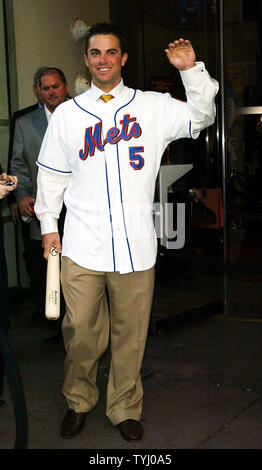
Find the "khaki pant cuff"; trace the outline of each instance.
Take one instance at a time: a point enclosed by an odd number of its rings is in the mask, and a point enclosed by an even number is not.
[[[113,426],[116,426],[123,421],[127,420],[128,419],[132,419],[138,421],[140,421],[141,416],[140,413],[131,412],[126,410],[122,410],[116,412],[116,411],[111,414],[107,414],[107,416]]]

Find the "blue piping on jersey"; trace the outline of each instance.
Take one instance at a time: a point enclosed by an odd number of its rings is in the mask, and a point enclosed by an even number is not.
[[[114,238],[113,226],[111,208],[111,204],[109,190],[108,176],[107,165],[106,158],[105,161],[105,167],[106,177],[107,189],[108,201],[109,209],[110,221],[112,237],[112,247],[113,259],[114,273],[116,270],[115,257]]]
[[[109,190],[108,174],[107,167],[107,163],[105,158],[105,170],[106,176],[107,192],[109,209],[109,213],[111,230],[112,248],[113,261],[114,273],[116,270],[115,257],[114,238],[113,226],[112,219],[111,208],[111,204]],[[73,98],[74,103],[82,110],[87,113],[98,119],[101,123],[102,125],[102,119],[83,108],[76,102],[75,98]]]
[[[96,118],[102,123],[102,119],[94,114],[93,114],[82,107],[76,102],[75,98],[73,98],[74,103],[82,110],[87,113],[91,115]]]
[[[70,174],[73,172],[69,171],[64,171],[53,168],[43,164],[41,162],[37,161],[36,163],[41,166],[57,172],[66,174]]]
[[[134,273],[134,269],[132,257],[130,246],[127,233],[126,225],[124,208],[123,204],[122,191],[121,177],[120,168],[119,155],[118,142],[116,145],[117,153],[118,171],[119,177],[120,197],[121,202],[122,212],[123,219],[125,232],[128,249],[132,270]],[[118,109],[115,113],[114,119],[115,127],[117,127],[116,124],[116,117],[118,112],[122,109],[127,106],[134,100],[136,94],[135,90],[133,96],[130,101]]]
[[[192,128],[191,130],[192,126],[191,119],[189,122],[189,132],[190,138],[194,138],[192,136]]]

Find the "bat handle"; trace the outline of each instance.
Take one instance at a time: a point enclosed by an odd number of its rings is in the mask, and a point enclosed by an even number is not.
[[[49,254],[47,264],[46,289],[46,301],[45,316],[50,320],[55,320],[59,318],[60,314],[60,264],[59,253],[55,246],[53,246]]]

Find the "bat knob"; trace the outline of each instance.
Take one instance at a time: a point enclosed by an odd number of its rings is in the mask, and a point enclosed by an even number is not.
[[[57,256],[58,252],[57,248],[54,246],[53,246],[50,252],[52,256]]]

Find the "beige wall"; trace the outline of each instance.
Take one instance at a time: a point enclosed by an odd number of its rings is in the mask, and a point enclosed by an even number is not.
[[[89,25],[95,22],[105,21],[109,21],[109,0],[13,0],[16,56],[17,69],[18,101],[18,110],[35,102],[35,98],[32,91],[32,78],[36,69],[42,65],[53,66],[60,68],[64,71],[70,86],[70,92],[73,96],[74,88],[74,80],[77,73],[85,74],[85,66],[83,60],[83,42],[77,44],[73,41],[70,30],[71,19],[75,16],[77,16],[84,20]]]
[[[74,80],[77,73],[85,74],[85,67],[83,59],[83,41],[76,45],[71,36],[70,28],[72,17],[77,16],[86,21],[88,25],[97,22],[109,20],[109,0],[13,0],[14,30],[15,37],[13,37],[13,20],[8,22],[9,37],[10,64],[16,64],[17,85],[15,75],[11,79],[11,87],[14,91],[13,95],[16,96],[16,84],[18,101],[14,97],[11,104],[13,111],[28,106],[36,101],[32,89],[32,80],[35,70],[42,65],[48,65],[60,68],[64,71],[70,86],[70,91],[73,96]],[[5,249],[8,266],[9,286],[18,286],[16,250],[15,246],[14,227],[13,223],[7,220],[4,225],[5,233]],[[0,73],[0,89],[2,96],[0,111],[0,119],[8,119],[8,112],[6,88],[5,65],[5,47],[3,35],[0,34],[0,59],[2,67]],[[20,283],[22,287],[27,287],[29,283],[22,254],[23,250],[22,244],[21,228],[18,224],[18,254]],[[1,162],[6,169],[8,151],[9,129],[7,125],[0,127]],[[10,212],[4,200],[3,215],[8,216]],[[2,27],[2,12],[0,8],[0,22]]]

